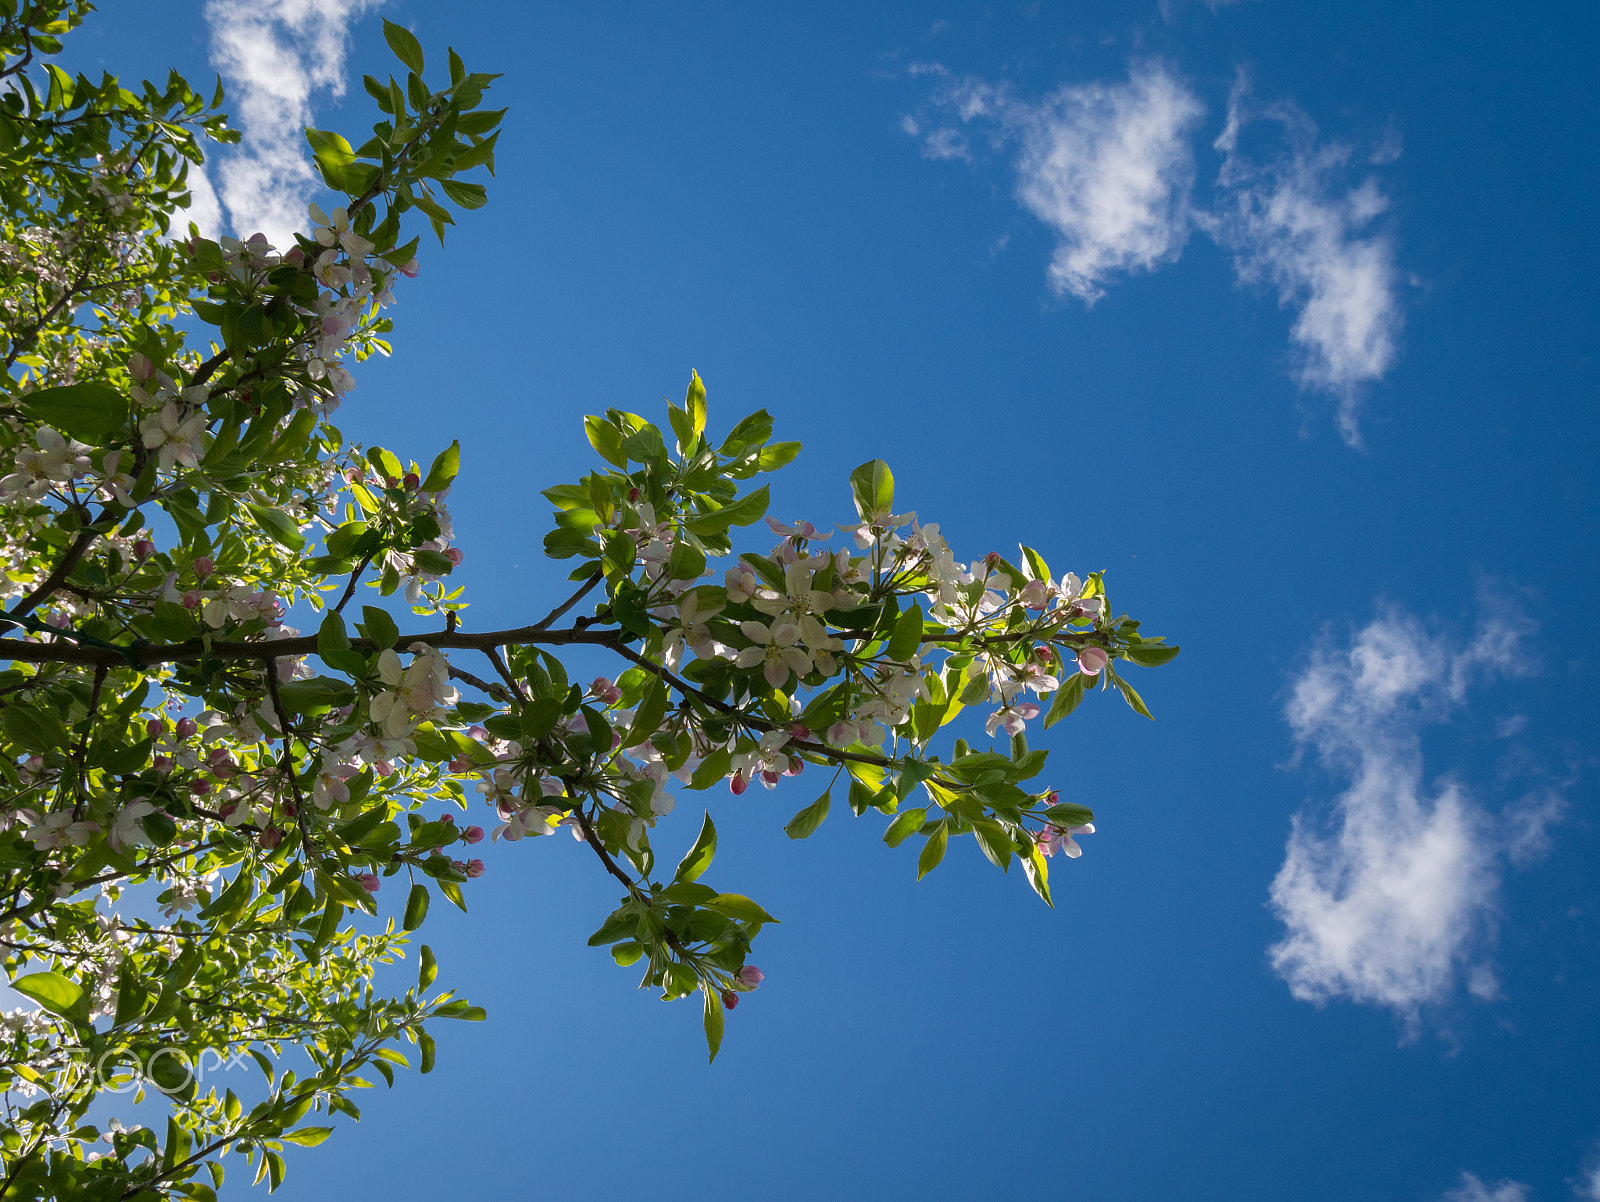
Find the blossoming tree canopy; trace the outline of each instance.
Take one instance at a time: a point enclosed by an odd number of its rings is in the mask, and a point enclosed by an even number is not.
[[[798,454],[761,411],[714,435],[698,374],[663,428],[619,410],[586,420],[596,468],[545,493],[555,510],[545,552],[572,565],[567,600],[514,630],[472,630],[450,574],[463,559],[446,501],[462,462],[455,444],[421,464],[349,440],[333,420],[356,381],[351,366],[388,348],[383,310],[417,268],[414,212],[437,234],[488,194],[462,174],[493,166],[500,112],[482,107],[493,76],[469,73],[452,50],[443,87],[425,84],[424,50],[404,28],[384,23],[405,78],[364,81],[382,116],[360,147],[329,131],[306,131],[324,183],[340,197],[287,246],[186,233],[187,172],[202,161],[201,139],[234,140],[217,108],[174,74],[164,87],[75,78],[48,62],[88,5],[0,0],[4,90],[0,95],[0,294],[7,354],[0,427],[4,613],[0,615],[0,937],[11,987],[36,1003],[4,1016],[0,1196],[97,1198],[212,1197],[233,1152],[275,1188],[288,1144],[320,1143],[367,1074],[435,1063],[429,1020],[484,1014],[435,987],[436,958],[422,946],[415,986],[392,996],[384,987],[436,894],[461,907],[485,863],[460,846],[570,832],[569,849],[615,879],[621,900],[590,938],[667,999],[699,995],[713,1059],[728,1011],[763,980],[750,949],[771,916],[756,899],[711,884],[717,828],[671,822],[675,791],[769,789],[812,764],[829,782],[786,826],[796,840],[818,829],[837,794],[856,816],[882,815],[889,846],[915,841],[918,878],[965,835],[1002,871],[1013,864],[1047,903],[1052,855],[1076,856],[1094,815],[1044,784],[1046,756],[1024,733],[1067,716],[1096,684],[1149,714],[1122,671],[1178,654],[1110,607],[1101,573],[1055,575],[1036,550],[959,560],[933,522],[899,511],[890,467],[872,459],[849,477],[854,519],[836,527],[773,521],[759,477]],[[102,1127],[89,1113],[97,1099],[132,1089],[164,1102],[166,1127]],[[260,1064],[253,1096],[203,1087],[206,1055]],[[573,682],[559,650],[584,643],[616,655],[614,676]],[[971,709],[997,747],[980,751],[940,731]],[[777,545],[734,555],[735,532],[764,522]],[[688,852],[658,865],[656,842]]]

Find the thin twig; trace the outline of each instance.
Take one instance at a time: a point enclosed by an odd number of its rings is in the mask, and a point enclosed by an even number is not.
[[[334,608],[334,612],[340,612],[352,597],[360,577],[373,558],[373,553],[368,553],[351,574],[349,582],[342,596]]]

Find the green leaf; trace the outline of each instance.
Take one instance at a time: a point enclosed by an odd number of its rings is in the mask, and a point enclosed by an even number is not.
[[[1035,842],[1027,855],[1019,857],[1029,884],[1040,897],[1053,909],[1053,903],[1050,893],[1048,877],[1048,861]]]
[[[122,428],[128,422],[129,402],[121,393],[103,384],[87,382],[43,389],[17,398],[22,408],[43,423],[77,439],[92,442]]]
[[[1007,871],[1013,852],[1010,836],[999,823],[991,819],[979,819],[972,822],[974,834],[984,855],[997,867]]]
[[[901,661],[910,659],[917,651],[920,646],[924,625],[919,603],[913,602],[909,608],[897,618],[885,652],[889,659]]]
[[[799,811],[784,828],[790,839],[805,839],[817,830],[828,815],[831,799],[831,790],[821,795],[815,802]]]
[[[757,522],[766,514],[769,503],[769,488],[764,485],[731,504],[710,512],[689,517],[683,522],[690,532],[701,537],[723,533],[732,526],[746,526]]]
[[[419,979],[418,990],[426,990],[437,977],[437,961],[429,945],[422,945],[420,952]]]
[[[777,471],[789,463],[801,452],[802,444],[796,440],[768,444],[762,448],[758,455],[757,462],[758,470],[765,472]]]
[[[408,29],[384,18],[383,25],[384,37],[389,47],[406,67],[420,76],[424,71],[424,55],[419,41]]]
[[[304,714],[318,708],[340,706],[351,702],[355,696],[355,690],[349,683],[332,677],[318,676],[306,679],[291,681],[279,686],[279,694],[286,710],[291,713]]]
[[[720,893],[702,903],[705,908],[712,909],[729,916],[759,923],[778,923],[779,921],[766,912],[762,907],[751,899],[742,895],[730,893]]]
[[[449,487],[458,474],[460,455],[459,441],[455,439],[449,447],[435,458],[426,477],[420,485],[420,491],[430,493],[438,492]]]
[[[323,1143],[332,1133],[333,1127],[304,1127],[289,1131],[282,1132],[277,1138],[300,1146],[313,1147]]]
[[[1077,671],[1057,689],[1050,708],[1045,717],[1043,725],[1047,729],[1075,710],[1082,700],[1090,678]]]
[[[723,1038],[725,1023],[724,1009],[720,995],[709,985],[705,985],[701,988],[704,995],[704,1031],[709,1052],[708,1063],[714,1063]]]
[[[293,551],[300,551],[305,547],[306,541],[297,524],[284,511],[248,503],[245,507],[255,519],[259,527],[275,541]]]
[[[659,728],[666,714],[670,698],[669,690],[663,681],[658,677],[653,679],[636,709],[633,721],[623,741],[625,747],[634,747],[642,743]]]
[[[894,480],[888,465],[882,460],[875,459],[857,467],[851,474],[850,479],[853,495],[859,516],[863,522],[889,515],[892,511],[894,496]]]
[[[364,634],[380,649],[391,648],[399,641],[400,635],[393,618],[385,611],[377,607],[362,606]]]
[[[885,843],[892,848],[898,846],[911,835],[920,831],[927,818],[926,808],[913,808],[900,813],[888,827],[883,837]]]
[[[1049,582],[1052,578],[1050,568],[1044,559],[1032,547],[1022,546],[1024,561],[1027,564],[1031,579]]]
[[[940,864],[945,855],[948,835],[946,823],[941,820],[937,828],[928,838],[919,856],[917,879],[920,880]]]
[[[587,939],[587,945],[593,947],[600,946],[626,939],[632,939],[638,929],[638,914],[626,908],[620,908],[610,914],[600,927]]]
[[[1141,666],[1156,667],[1168,663],[1179,655],[1180,647],[1156,643],[1144,643],[1130,646],[1126,650],[1126,658]]]
[[[585,432],[592,446],[605,460],[620,468],[627,468],[627,457],[622,450],[622,434],[616,425],[600,417],[591,415],[585,418]]]
[[[669,557],[665,578],[669,580],[697,580],[704,574],[706,565],[705,555],[697,548],[688,543],[680,541],[674,545]]]
[[[331,653],[346,652],[350,650],[350,642],[345,624],[340,613],[330,609],[326,614],[319,628],[317,639],[318,654],[325,659]]]
[[[708,810],[705,816],[702,827],[695,843],[679,863],[674,875],[674,881],[695,881],[710,865],[715,855],[717,840],[716,831]]]
[[[0,712],[0,726],[8,738],[28,752],[43,752],[66,747],[70,739],[69,733],[54,710],[14,702]]]
[[[642,944],[634,941],[624,941],[613,945],[610,950],[616,964],[621,967],[627,967],[635,963],[642,957],[644,950]]]
[[[474,210],[485,206],[487,198],[487,188],[481,184],[445,178],[440,180],[440,187],[450,199],[465,209]]]
[[[436,1060],[436,1044],[433,1038],[425,1031],[418,1030],[418,1041],[420,1053],[420,1073],[427,1074],[433,1070]]]
[[[1062,803],[1048,807],[1045,811],[1045,815],[1054,825],[1064,828],[1084,825],[1094,821],[1093,811],[1087,807],[1069,803]]]
[[[691,379],[686,396],[685,409],[690,421],[690,427],[693,435],[697,436],[703,433],[706,426],[706,391],[703,383],[697,372],[692,370]]]
[[[347,191],[346,185],[356,183],[352,176],[360,172],[351,170],[355,166],[356,156],[354,150],[343,136],[335,132],[307,128],[304,132],[307,142],[311,146],[316,163],[326,183],[335,190]]]
[[[731,767],[731,755],[726,748],[717,748],[698,765],[691,777],[688,787],[692,790],[704,790],[719,782],[727,776]]]
[[[76,983],[62,975],[51,971],[43,971],[29,974],[12,982],[11,986],[15,991],[33,999],[46,1009],[77,1022],[87,1022],[87,1003],[83,989]]]
[[[409,932],[420,927],[425,919],[428,911],[431,898],[430,892],[424,884],[416,883],[411,888],[405,910],[402,929]]]
[[[1128,705],[1138,713],[1153,720],[1153,716],[1136,690],[1108,667],[1107,670],[1110,674],[1111,683],[1120,691]]]

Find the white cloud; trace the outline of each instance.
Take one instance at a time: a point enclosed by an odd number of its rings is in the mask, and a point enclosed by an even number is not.
[[[301,128],[313,122],[312,95],[324,88],[334,98],[342,96],[349,25],[382,0],[209,0],[204,11],[211,33],[211,58],[227,84],[234,124],[242,130],[242,141],[232,154],[218,155],[220,196],[233,230],[242,237],[260,230],[280,247],[305,224],[307,203],[322,186],[309,159]]]
[[[216,239],[223,230],[222,209],[213,185],[203,167],[191,164],[188,169],[187,181],[191,195],[189,208],[174,221],[173,232],[174,236],[185,233],[187,224],[192,222],[204,238]]]
[[[1527,1202],[1530,1196],[1528,1185],[1508,1180],[1489,1185],[1471,1173],[1463,1172],[1461,1185],[1443,1195],[1444,1202]]]
[[[1495,914],[1504,858],[1528,863],[1544,845],[1544,826],[1560,814],[1547,795],[1537,804],[1518,804],[1497,818],[1476,801],[1463,782],[1447,777],[1427,783],[1420,731],[1453,715],[1474,684],[1497,676],[1529,674],[1536,668],[1526,643],[1533,625],[1487,588],[1482,603],[1492,611],[1465,647],[1393,606],[1381,606],[1376,617],[1343,647],[1325,639],[1293,684],[1285,712],[1299,748],[1313,750],[1327,770],[1350,781],[1325,824],[1303,811],[1294,817],[1284,862],[1270,889],[1271,906],[1288,931],[1270,950],[1271,963],[1297,999],[1319,1003],[1339,998],[1392,1009],[1414,1033],[1421,1007],[1447,999],[1459,979],[1480,999],[1498,996],[1493,970],[1481,957]]]
[[[1353,447],[1360,444],[1358,413],[1362,386],[1380,380],[1395,360],[1403,322],[1393,241],[1384,231],[1365,232],[1388,206],[1388,199],[1370,177],[1349,190],[1342,185],[1352,148],[1339,142],[1319,142],[1315,125],[1294,104],[1256,105],[1243,79],[1234,87],[1225,128],[1214,144],[1225,155],[1218,181],[1222,194],[1214,210],[1200,219],[1207,231],[1231,252],[1240,280],[1274,287],[1281,305],[1300,310],[1290,333],[1300,355],[1295,374],[1302,386],[1338,397],[1341,434]],[[1248,126],[1264,119],[1282,127],[1282,149],[1262,163],[1249,159],[1240,151],[1240,136]],[[1398,158],[1397,132],[1385,151]]]
[[[1190,134],[1204,110],[1190,88],[1158,62],[1135,62],[1125,83],[1061,87],[1035,105],[1018,100],[1009,89],[972,78],[946,83],[936,99],[965,125],[985,123],[998,144],[1016,144],[1017,199],[1055,234],[1058,240],[1049,269],[1050,284],[1059,293],[1070,293],[1091,305],[1104,294],[1104,283],[1115,274],[1151,270],[1180,256],[1190,228],[1189,201],[1195,173]],[[923,153],[934,160],[971,157],[964,130],[947,125],[925,131]],[[950,77],[940,66],[923,64],[914,73]],[[913,121],[904,128],[921,132],[922,127]]]

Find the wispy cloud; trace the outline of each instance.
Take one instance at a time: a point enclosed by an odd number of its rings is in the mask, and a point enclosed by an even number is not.
[[[322,186],[309,159],[301,130],[313,122],[313,98],[320,91],[335,99],[343,95],[349,27],[382,0],[209,0],[203,12],[211,32],[211,59],[227,84],[234,124],[242,130],[242,141],[232,152],[216,155],[218,191],[231,228],[242,237],[260,230],[279,246],[305,224],[307,203]]]
[[[1195,170],[1190,136],[1204,110],[1192,91],[1160,62],[1135,62],[1126,82],[1061,87],[1033,105],[1020,101],[1009,90],[975,79],[947,80],[936,98],[962,125],[940,125],[925,131],[914,121],[906,129],[923,136],[924,154],[931,158],[969,158],[964,126],[981,122],[998,142],[1016,144],[1017,198],[1022,205],[1056,234],[1057,242],[1049,268],[1050,285],[1059,293],[1073,295],[1091,305],[1105,293],[1103,285],[1112,275],[1151,270],[1180,256],[1190,229],[1189,205]]]
[[[1461,1185],[1443,1195],[1443,1202],[1527,1202],[1530,1196],[1529,1186],[1509,1180],[1503,1180],[1492,1185],[1487,1184],[1473,1174],[1463,1171]]]
[[[1283,865],[1270,887],[1271,906],[1288,931],[1270,951],[1272,965],[1298,999],[1319,1003],[1341,998],[1391,1009],[1414,1034],[1422,1007],[1448,999],[1460,979],[1481,999],[1498,993],[1492,969],[1482,955],[1492,929],[1505,858],[1528,863],[1545,843],[1544,827],[1559,817],[1559,800],[1552,795],[1494,816],[1455,778],[1426,779],[1420,732],[1458,712],[1475,684],[1537,670],[1528,642],[1534,627],[1513,603],[1484,592],[1484,616],[1468,644],[1431,630],[1397,606],[1381,605],[1375,618],[1342,645],[1326,637],[1293,683],[1285,712],[1299,748],[1313,750],[1330,773],[1349,780],[1324,823],[1305,811],[1295,815]]]
[[[1342,435],[1352,447],[1360,444],[1359,408],[1362,387],[1381,379],[1396,359],[1403,322],[1393,240],[1373,223],[1390,203],[1372,177],[1346,188],[1352,147],[1341,142],[1320,140],[1315,124],[1291,102],[1261,105],[1254,101],[1242,76],[1231,94],[1226,125],[1214,145],[1224,155],[1216,207],[1200,218],[1207,231],[1231,253],[1240,280],[1274,287],[1281,305],[1299,309],[1290,336],[1299,353],[1295,373],[1303,387],[1332,394],[1339,402],[1338,419]],[[1281,148],[1262,161],[1251,160],[1239,147],[1246,127],[1265,120],[1281,128]],[[1391,161],[1399,155],[1399,135],[1391,130],[1373,160]]]
[[[1370,176],[1352,184],[1350,174],[1359,157],[1349,144],[1321,139],[1314,123],[1293,102],[1258,103],[1242,74],[1231,91],[1224,127],[1212,146],[1223,159],[1210,199],[1196,202],[1193,139],[1205,109],[1192,87],[1161,61],[1133,61],[1126,81],[1064,85],[1035,104],[1021,98],[1006,84],[953,75],[939,63],[912,64],[906,73],[935,79],[927,106],[901,123],[929,159],[973,161],[975,145],[1014,150],[1017,201],[1057,235],[1048,275],[1054,290],[1094,304],[1115,276],[1156,269],[1179,258],[1195,226],[1211,236],[1230,256],[1240,281],[1273,289],[1281,305],[1297,311],[1290,335],[1294,350],[1293,376],[1303,388],[1335,397],[1339,430],[1349,445],[1360,446],[1359,413],[1364,389],[1384,377],[1397,358],[1404,322],[1394,240],[1380,220],[1390,201]],[[1369,165],[1389,164],[1401,155],[1400,131],[1391,124],[1364,157]],[[1243,147],[1268,141],[1268,152],[1250,156]]]

